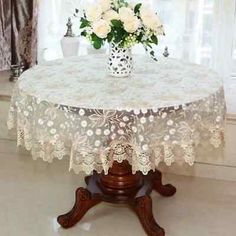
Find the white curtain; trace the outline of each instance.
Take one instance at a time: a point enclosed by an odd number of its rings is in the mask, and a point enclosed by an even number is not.
[[[157,50],[159,57],[163,53],[165,46],[168,46],[171,57],[180,58],[188,61],[205,65],[215,70],[223,76],[228,77],[233,72],[232,65],[236,66],[236,27],[235,22],[236,0],[146,0],[142,2],[148,2],[158,13],[161,17],[165,26],[166,36],[161,38]],[[47,60],[63,57],[62,56],[60,45],[60,40],[67,29],[65,26],[68,16],[72,16],[75,8],[79,8],[93,0],[40,0],[39,31],[39,53],[46,49],[45,56]],[[80,49],[80,54],[85,54],[88,43],[83,39]],[[137,53],[144,53],[142,46],[137,46],[133,51]],[[74,19],[74,31],[78,34],[78,22]],[[141,0],[135,0],[137,3]]]

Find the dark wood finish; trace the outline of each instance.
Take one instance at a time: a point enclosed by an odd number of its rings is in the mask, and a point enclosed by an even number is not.
[[[133,208],[138,216],[141,223],[148,236],[163,236],[165,235],[165,231],[157,224],[153,216],[152,209],[152,201],[151,197],[146,195],[147,196],[140,197],[136,199],[135,200],[133,207]]]
[[[101,202],[102,201],[98,198],[97,200],[96,196],[94,196],[86,189],[82,188],[78,188],[76,192],[76,198],[74,206],[71,211],[64,215],[59,216],[57,219],[59,224],[64,228],[69,228],[73,226],[78,222],[79,222],[89,209]]]
[[[109,171],[108,175],[93,173],[94,175],[84,178],[88,188],[79,188],[76,192],[76,198],[74,206],[71,211],[58,217],[58,223],[64,228],[69,228],[73,226],[78,222],[79,222],[89,209],[103,201],[117,204],[122,203],[128,204],[134,211],[137,215],[144,229],[148,236],[164,236],[165,234],[164,230],[157,223],[154,218],[152,211],[152,200],[150,196],[153,189],[163,196],[168,197],[173,196],[176,192],[176,188],[170,184],[166,185],[162,185],[162,175],[160,171],[150,172],[146,177],[140,173],[132,174],[132,170],[130,164],[126,161],[120,163],[114,162],[113,166]]]
[[[173,196],[176,192],[176,188],[170,184],[163,185],[162,180],[162,173],[159,171],[157,171],[151,174],[155,175],[153,177],[153,189],[159,193],[161,195],[165,197],[169,197]]]

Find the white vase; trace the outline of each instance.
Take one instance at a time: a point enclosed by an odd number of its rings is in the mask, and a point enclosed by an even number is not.
[[[79,37],[63,37],[61,40],[61,46],[64,58],[70,57],[73,56],[78,56],[79,46]]]
[[[131,50],[130,48],[122,48],[118,46],[120,45],[113,43],[110,44],[109,53],[108,68],[110,75],[114,76],[115,77],[126,77],[130,75],[132,71],[133,67],[133,62]]]

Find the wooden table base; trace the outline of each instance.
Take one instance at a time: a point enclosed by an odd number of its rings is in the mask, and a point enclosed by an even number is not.
[[[167,197],[172,196],[176,193],[176,188],[171,185],[162,185],[162,175],[160,171],[150,172],[146,177],[140,173],[133,175],[132,172],[131,167],[126,160],[122,164],[115,162],[110,170],[108,175],[94,173],[93,175],[85,178],[87,184],[87,188],[78,188],[76,192],[76,198],[74,206],[71,211],[57,218],[58,223],[64,228],[70,228],[80,221],[89,209],[103,201],[111,203],[126,203],[132,208],[139,218],[142,225],[148,236],[164,236],[165,234],[164,229],[159,226],[153,217],[152,208],[152,200],[150,196],[153,189],[163,196]]]

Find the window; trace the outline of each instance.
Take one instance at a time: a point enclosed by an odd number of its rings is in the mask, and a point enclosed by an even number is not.
[[[159,56],[163,53],[165,46],[168,46],[172,57],[179,58],[211,67],[223,75],[232,74],[232,70],[230,66],[233,62],[233,72],[236,78],[236,49],[235,10],[236,0],[147,0],[143,0],[144,3],[148,2],[152,7],[156,9],[163,21],[165,26],[166,36],[160,39],[160,43],[156,50]],[[62,57],[60,45],[60,40],[67,29],[65,25],[68,17],[72,15],[75,8],[83,5],[87,0],[40,0],[40,6],[39,29],[39,52],[47,48],[45,56],[48,60]],[[80,50],[80,54],[85,54],[89,43],[82,39]],[[134,52],[138,53],[144,53],[142,46],[136,46]],[[78,24],[74,18],[74,31],[78,33]],[[141,0],[135,0],[137,3]]]

